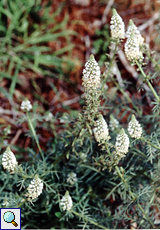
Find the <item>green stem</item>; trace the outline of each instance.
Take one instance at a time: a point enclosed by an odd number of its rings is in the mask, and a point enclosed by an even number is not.
[[[121,86],[120,88],[119,86],[115,81],[115,84],[119,91],[120,89],[121,92],[128,101],[128,102],[132,104],[136,111],[137,111],[138,115],[141,115],[141,111],[139,111],[138,107],[134,105],[133,101],[124,90]]]
[[[110,74],[111,68],[113,66],[113,62],[115,58],[115,55],[117,51],[118,43],[119,43],[118,40],[115,44],[115,48],[114,49],[112,58],[111,58],[107,72],[107,77],[105,77],[104,81],[103,79],[102,87],[102,91],[103,91],[105,83],[106,83],[106,80],[109,74]]]
[[[150,59],[154,65],[155,65],[158,70],[159,71],[160,71],[160,67],[154,59],[150,56]]]
[[[148,85],[156,99],[157,99],[158,102],[160,102],[160,99],[158,95],[154,89],[152,85],[149,81],[148,78],[143,70],[141,65],[140,65],[138,61],[136,61],[136,63],[139,68],[139,69],[141,72]]]
[[[150,224],[151,224],[152,228],[155,228],[153,223],[150,218],[149,218],[140,204],[138,204],[138,206],[141,211]],[[125,185],[126,183],[126,182],[117,165],[115,168],[119,176],[123,182]],[[134,201],[138,198],[132,193],[133,192],[129,190],[129,193],[133,200]]]
[[[125,185],[126,182],[123,176],[120,171],[118,166],[115,166],[115,168],[119,176]]]
[[[43,160],[44,162],[44,156],[41,148],[39,144],[38,137],[37,136],[34,128],[31,120],[29,115],[28,111],[26,112],[29,125],[30,128],[32,133],[35,140],[40,153]]]
[[[21,207],[23,204],[27,202],[26,198],[25,200],[18,205],[17,204],[17,208]]]
[[[73,213],[77,216],[83,219],[88,222],[89,222],[94,225],[100,227],[98,228],[109,230],[109,229],[103,226],[98,224],[98,223],[94,221],[89,219],[83,215],[76,212],[77,211],[72,210],[72,214]]]

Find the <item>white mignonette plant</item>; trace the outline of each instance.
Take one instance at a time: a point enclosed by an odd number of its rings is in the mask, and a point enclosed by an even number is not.
[[[15,156],[11,150],[10,147],[7,147],[6,151],[4,153],[2,158],[2,162],[3,168],[7,170],[7,171],[11,173],[15,173],[16,168],[18,164],[18,163]]]
[[[139,139],[141,137],[142,133],[142,128],[140,124],[136,119],[135,115],[132,115],[131,120],[128,125],[128,131],[131,137],[134,138]]]
[[[67,183],[71,185],[74,185],[77,181],[77,177],[76,173],[72,172],[68,174],[67,177]]]
[[[116,155],[121,158],[122,158],[127,154],[129,146],[129,140],[128,136],[125,132],[123,128],[122,128],[119,134],[117,135],[116,140],[115,147],[116,151]]]
[[[103,114],[99,114],[98,117],[98,118],[95,122],[95,128],[93,130],[96,141],[100,143],[102,141],[106,141],[110,139],[109,133],[108,126],[105,120],[102,115]]]
[[[43,187],[43,183],[42,181],[37,174],[36,174],[34,178],[29,185],[27,189],[29,191],[24,195],[26,196],[28,201],[32,202],[33,201],[37,198],[38,198],[41,193],[42,193]]]
[[[144,39],[141,35],[140,32],[132,20],[130,18],[129,23],[129,25],[126,33],[126,37],[129,38],[130,37],[132,33],[134,33],[136,38],[139,45],[139,46],[143,45],[144,41]]]
[[[122,19],[115,9],[112,10],[113,16],[111,18],[110,25],[111,23],[110,27],[111,33],[111,38],[117,41],[118,42],[122,41],[121,40],[125,38],[125,25]]]
[[[60,201],[60,205],[59,203],[60,207],[60,209],[64,210],[62,211],[68,210],[66,211],[70,211],[71,207],[72,209],[73,203],[71,196],[70,196],[68,191],[67,190],[65,194]]]
[[[26,99],[22,101],[21,105],[21,109],[24,111],[30,111],[32,108],[31,102],[27,99]]]
[[[137,61],[141,63],[142,63],[143,59],[143,55],[141,51],[140,50],[139,43],[137,39],[137,37],[134,32],[133,32],[127,40],[125,44],[125,53],[128,60],[129,62],[130,60],[131,64],[135,64]]]

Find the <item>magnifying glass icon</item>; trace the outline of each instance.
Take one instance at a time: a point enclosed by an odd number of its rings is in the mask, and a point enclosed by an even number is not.
[[[15,221],[15,216],[13,212],[9,211],[8,211],[4,213],[3,217],[4,221],[8,223],[12,223],[16,228],[18,225]]]

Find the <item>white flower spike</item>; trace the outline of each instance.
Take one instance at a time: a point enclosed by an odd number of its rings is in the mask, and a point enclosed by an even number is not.
[[[144,41],[144,39],[141,35],[140,32],[132,20],[130,19],[128,28],[126,33],[126,37],[129,38],[130,37],[132,33],[134,33],[136,38],[139,45],[139,46],[143,45]]]
[[[125,44],[125,53],[128,60],[129,61],[133,64],[137,63],[135,62],[137,61],[141,63],[142,63],[143,59],[143,55],[141,51],[140,50],[139,44],[136,36],[133,32],[127,40]]]
[[[102,141],[106,141],[110,139],[108,128],[108,126],[105,120],[102,115],[103,114],[99,114],[98,117],[98,118],[95,122],[95,128],[93,130],[96,141],[100,143]]]
[[[26,99],[22,101],[21,105],[21,109],[24,111],[30,111],[32,108],[31,102],[27,99]]]
[[[38,196],[42,193],[43,187],[43,183],[41,179],[39,178],[37,174],[36,174],[34,179],[32,180],[27,189],[29,191],[24,195],[27,196],[28,201],[32,202],[33,201],[37,198],[38,198]]]
[[[101,81],[100,77],[101,73],[100,72],[100,68],[93,55],[94,54],[91,54],[89,59],[86,63],[85,65],[85,69],[83,71],[82,84],[87,92],[100,88]]]
[[[65,194],[60,201],[60,207],[63,211],[68,210],[66,211],[70,211],[71,207],[72,209],[73,203],[71,196],[70,196],[68,191],[67,190]]]
[[[14,173],[16,168],[18,164],[18,163],[15,156],[11,150],[10,147],[7,147],[6,151],[4,153],[2,158],[2,162],[3,168],[12,173]]]
[[[120,133],[117,135],[116,140],[115,146],[116,152],[116,154],[119,156],[117,157],[123,158],[128,151],[129,145],[129,139],[126,133],[125,133],[124,129],[121,129]]]
[[[113,16],[111,18],[110,25],[111,23],[110,27],[111,33],[111,38],[115,40],[119,41],[125,38],[125,27],[124,23],[122,19],[115,9],[112,10]]]
[[[131,137],[134,138],[139,139],[141,137],[142,133],[142,128],[140,124],[136,119],[134,115],[132,115],[131,120],[128,125],[128,131]]]

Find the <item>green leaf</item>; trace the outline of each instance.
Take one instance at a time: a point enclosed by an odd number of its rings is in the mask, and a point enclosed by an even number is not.
[[[55,215],[56,217],[61,218],[62,216],[60,212],[56,212]]]

